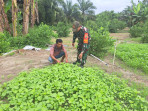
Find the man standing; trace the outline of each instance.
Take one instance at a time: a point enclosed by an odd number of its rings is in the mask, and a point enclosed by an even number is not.
[[[55,64],[56,63],[60,63],[60,61],[57,59],[60,58],[62,57],[61,61],[62,63],[66,57],[66,63],[68,63],[68,56],[66,51],[62,43],[63,43],[62,39],[57,39],[56,42],[57,43],[53,45],[50,49],[50,56],[48,60],[51,62],[49,63]]]
[[[87,56],[89,47],[90,39],[90,35],[87,28],[83,26],[82,27],[78,21],[75,21],[73,24],[73,28],[72,26],[73,30],[73,40],[72,44],[73,48],[75,44],[75,39],[78,38],[78,43],[77,52],[78,50],[77,54],[77,58],[76,62],[75,62],[72,64],[81,63],[80,66],[81,67],[83,68],[85,63],[86,63]],[[82,61],[79,60],[83,59],[82,60]]]

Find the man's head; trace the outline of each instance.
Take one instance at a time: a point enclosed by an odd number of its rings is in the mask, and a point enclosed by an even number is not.
[[[59,49],[61,47],[63,42],[62,39],[56,39],[56,44]]]
[[[79,30],[80,25],[81,26],[79,22],[77,21],[76,20],[73,24],[73,28],[72,26],[73,30],[73,32],[78,32]]]

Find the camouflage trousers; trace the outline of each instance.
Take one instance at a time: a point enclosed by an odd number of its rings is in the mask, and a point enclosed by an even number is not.
[[[86,63],[88,53],[89,45],[90,44],[84,44],[86,49],[83,54],[81,63],[84,64]],[[79,44],[78,43],[77,52],[77,61],[80,61],[79,56],[82,51],[83,45]]]

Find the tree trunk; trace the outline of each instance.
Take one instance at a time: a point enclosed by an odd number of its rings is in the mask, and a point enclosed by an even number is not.
[[[4,24],[2,23],[4,23],[2,15],[2,5],[1,0],[0,1],[0,32],[3,32],[4,28]]]
[[[8,21],[7,15],[4,10],[4,1],[2,0],[0,0],[0,9],[1,7],[0,12],[0,20],[1,18],[0,23],[0,28],[1,26],[0,30],[3,31],[5,28],[10,34],[11,32],[11,31]]]
[[[35,22],[35,4],[34,0],[31,0],[31,26],[33,29]]]
[[[39,23],[39,19],[38,8],[38,2],[36,0],[35,5],[35,13],[37,21],[37,23]]]
[[[23,9],[23,33],[25,36],[28,32],[29,26],[29,10],[30,4],[30,0],[24,0]]]
[[[13,33],[13,37],[16,37],[17,35],[17,27],[16,29],[17,25],[17,0],[12,0],[12,21]]]

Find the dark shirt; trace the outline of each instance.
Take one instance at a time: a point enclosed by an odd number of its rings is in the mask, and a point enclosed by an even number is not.
[[[74,44],[77,37],[78,39],[78,47],[82,47],[82,52],[84,52],[88,50],[90,39],[90,35],[87,28],[86,28],[82,26],[81,25],[81,29],[77,32],[74,32],[73,35],[73,42]],[[84,35],[86,32],[88,33],[89,37],[88,44],[83,43]]]

